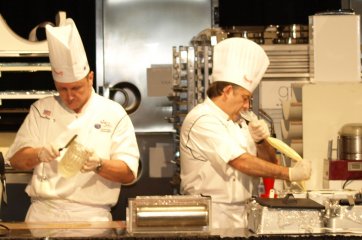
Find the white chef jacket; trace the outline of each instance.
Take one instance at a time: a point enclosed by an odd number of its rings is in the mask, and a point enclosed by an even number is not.
[[[120,104],[96,94],[93,89],[91,97],[83,108],[81,113],[76,113],[64,106],[59,96],[47,97],[39,100],[32,104],[29,113],[18,131],[14,142],[9,149],[6,156],[7,161],[20,149],[26,147],[40,147],[50,143],[58,147],[64,147],[74,134],[78,134],[76,140],[95,152],[102,159],[124,160],[136,177],[139,163],[139,151],[133,126],[129,117]],[[26,187],[26,191],[33,201],[44,200],[63,200],[68,203],[72,202],[109,209],[116,204],[119,196],[121,184],[108,180],[93,172],[79,173],[69,178],[63,178],[58,171],[58,164],[65,151],[63,150],[60,157],[49,163],[41,163],[35,167],[31,181]]]
[[[186,194],[211,196],[213,205],[213,212],[215,213],[224,211],[226,216],[235,216],[233,217],[219,217],[213,214],[213,227],[220,227],[235,226],[242,227],[244,223],[235,225],[234,221],[242,221],[240,217],[243,213],[243,208],[241,207],[239,212],[235,210],[235,206],[241,206],[245,200],[251,197],[254,183],[252,177],[248,176],[228,165],[228,162],[247,152],[256,155],[256,146],[244,121],[241,126],[229,119],[228,115],[217,106],[207,97],[204,102],[198,105],[190,111],[183,122],[180,139],[181,175],[181,193]],[[225,219],[231,219],[228,224]]]

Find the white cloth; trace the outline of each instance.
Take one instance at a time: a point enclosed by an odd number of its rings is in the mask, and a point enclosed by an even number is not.
[[[214,47],[212,81],[222,81],[234,83],[244,88],[252,93],[258,85],[269,65],[269,59],[262,47],[253,41],[244,38],[234,37],[232,38],[228,38],[220,42]]]
[[[44,200],[40,201],[35,199],[33,199],[26,216],[25,222],[72,222],[79,221],[77,222],[96,221],[112,221],[112,216],[108,207],[98,206],[89,206],[82,204],[71,202],[64,200]]]
[[[82,112],[78,114],[63,106],[59,97],[47,97],[39,100],[32,105],[28,115],[17,133],[14,143],[10,147],[6,156],[7,160],[11,157],[20,149],[24,147],[38,147],[43,146],[48,143],[52,143],[60,147],[64,147],[74,134],[78,134],[77,141],[96,152],[103,159],[123,160],[130,168],[136,177],[139,161],[139,151],[133,126],[129,117],[120,104],[100,96],[93,91],[91,98],[84,107]],[[62,156],[49,163],[42,163],[35,167],[31,181],[26,188],[26,191],[31,198],[35,198],[41,200],[45,199],[62,200],[84,204],[110,207],[116,204],[119,196],[121,184],[119,183],[110,181],[93,172],[83,173],[79,173],[68,179],[61,177],[58,171],[58,164]],[[64,150],[60,152],[64,154]]]
[[[245,228],[247,228],[247,217],[245,207],[243,204],[232,204],[216,203],[212,203],[212,226],[213,228],[222,229]]]
[[[90,70],[85,50],[80,36],[76,26],[72,19],[69,18],[60,26],[55,27],[50,24],[46,25],[46,33],[48,45],[49,53],[49,57],[52,68],[52,73],[54,81],[62,82],[66,83],[73,82],[80,80],[88,74]]]
[[[33,199],[26,216],[25,221],[29,223],[36,222],[36,223],[43,222],[49,223],[62,222],[86,222],[92,221],[96,222],[107,221],[112,221],[112,216],[108,208],[109,207],[95,206],[89,206],[72,202],[69,202],[65,200],[44,200],[40,201]],[[77,228],[75,229],[70,228],[68,229],[32,229],[30,230],[33,236],[41,238],[45,236],[54,237],[88,237],[101,236],[106,234],[110,229],[86,228],[82,229]]]
[[[253,140],[250,135],[247,125],[244,122],[241,129],[238,124],[228,120],[228,116],[207,97],[204,102],[198,105],[189,112],[184,121],[181,130],[180,142],[181,166],[181,193],[186,194],[198,195],[201,194],[211,196],[213,203],[232,204],[240,205],[244,201],[252,196],[253,178],[244,174],[228,165],[228,162],[247,152],[252,154],[256,154],[256,147]],[[217,218],[213,218],[215,226],[222,224],[222,220]],[[231,212],[225,215],[234,215]]]

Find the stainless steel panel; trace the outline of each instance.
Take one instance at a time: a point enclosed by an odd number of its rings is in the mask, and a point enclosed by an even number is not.
[[[172,46],[189,45],[192,38],[202,30],[211,26],[211,0],[199,0],[195,1],[175,0],[171,1],[165,0],[135,0],[131,1],[121,0],[107,0],[97,5],[97,86],[103,88],[103,94],[109,97],[114,86],[121,82],[127,82],[137,87],[141,95],[141,102],[137,109],[130,115],[137,132],[174,132],[173,126],[164,119],[170,117],[172,110],[171,103],[166,96],[160,97],[148,97],[146,71],[151,65],[166,64],[172,64]],[[100,62],[99,57],[103,57],[103,62]]]
[[[203,226],[207,225],[208,221],[208,209],[204,206],[192,206],[194,205],[186,206],[179,206],[144,206],[139,207],[136,216],[136,221],[138,226],[143,227],[166,227],[170,226],[174,227],[179,226]]]
[[[32,177],[32,173],[31,172],[29,173],[6,173],[5,175],[6,179],[6,183],[9,184],[28,184],[30,181]]]
[[[207,233],[211,222],[211,197],[178,195],[174,196],[168,195],[162,195],[145,196],[147,195],[129,199],[129,202],[127,210],[127,231],[132,234],[145,233],[143,234],[160,232],[164,233],[185,233],[196,232]]]

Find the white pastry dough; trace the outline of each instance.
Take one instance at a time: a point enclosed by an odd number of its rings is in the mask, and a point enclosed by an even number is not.
[[[267,140],[271,146],[272,146],[279,151],[293,160],[298,161],[302,160],[302,157],[293,149],[285,143],[282,141],[276,138],[270,137],[268,137]]]
[[[283,154],[295,161],[301,161],[302,159],[302,157],[293,149],[285,143],[277,138],[269,137],[266,139],[268,142],[268,143]],[[300,182],[295,182],[302,190],[306,190],[304,181],[298,181]]]

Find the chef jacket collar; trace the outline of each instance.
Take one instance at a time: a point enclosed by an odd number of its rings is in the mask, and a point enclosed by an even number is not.
[[[231,119],[230,119],[228,114],[227,114],[220,108],[208,97],[206,97],[205,102],[212,110],[213,108],[213,114],[214,112],[215,116],[224,121],[228,121],[230,120],[231,122]]]

